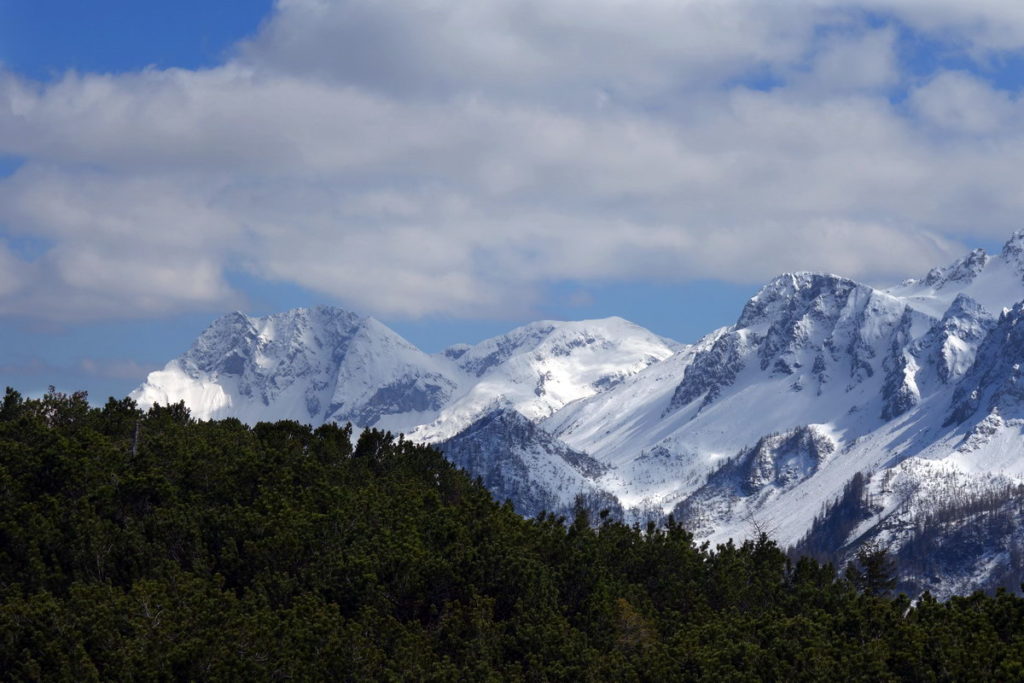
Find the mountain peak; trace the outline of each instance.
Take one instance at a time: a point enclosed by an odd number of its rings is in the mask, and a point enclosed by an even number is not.
[[[565,358],[579,354],[586,350],[611,352],[621,347],[647,346],[656,361],[676,350],[677,343],[666,340],[635,324],[618,317],[601,319],[577,321],[562,321],[542,320],[518,327],[505,334],[485,340],[467,349],[456,349],[454,353],[460,367],[473,375],[480,377],[516,356],[533,353],[538,358]]]
[[[1000,254],[1005,258],[1013,258],[1018,261],[1024,253],[1024,230],[1016,230],[1011,236],[1004,245]]]
[[[1024,297],[1024,231],[1017,231],[1007,240],[999,254],[993,255],[982,249],[974,249],[949,265],[933,268],[924,278],[908,280],[885,291],[889,294],[901,299],[914,308],[939,321],[958,294],[966,294],[989,311],[996,312],[1010,305]]]
[[[942,320],[947,321],[953,319],[967,317],[976,318],[987,317],[991,317],[991,313],[983,306],[973,298],[963,293],[959,293],[944,314]]]
[[[968,254],[957,261],[947,266],[934,268],[930,271],[923,280],[924,285],[938,289],[951,283],[968,284],[974,280],[984,269],[990,258],[984,249],[977,248],[973,250]]]
[[[832,274],[801,271],[779,275],[768,283],[748,301],[736,323],[736,327],[740,329],[754,326],[790,315],[796,309],[826,295],[844,297],[852,290],[858,287],[865,287],[852,280]]]

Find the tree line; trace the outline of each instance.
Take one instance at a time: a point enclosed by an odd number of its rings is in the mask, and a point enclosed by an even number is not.
[[[791,559],[766,536],[709,548],[671,518],[663,528],[628,526],[607,515],[521,517],[433,449],[371,429],[353,441],[351,428],[330,424],[315,429],[288,421],[247,426],[236,420],[196,421],[182,403],[141,411],[129,398],[90,408],[84,394],[51,393],[30,400],[9,389],[0,404],[0,675],[9,680],[620,680],[1019,679],[1024,677],[1024,600],[1005,592],[936,601],[926,594],[916,601],[890,593],[885,558],[869,558],[846,573],[810,558]]]

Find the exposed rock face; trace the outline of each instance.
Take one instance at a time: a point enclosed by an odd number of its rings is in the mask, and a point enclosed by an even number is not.
[[[673,514],[689,528],[700,530],[712,529],[726,519],[742,516],[753,519],[757,510],[766,500],[798,485],[816,472],[837,447],[832,440],[812,426],[806,426],[781,434],[773,434],[763,437],[752,447],[742,451],[708,476],[707,481],[683,502],[675,507]]]
[[[1021,368],[1024,358],[1024,301],[1002,314],[994,327],[985,338],[977,352],[975,361],[954,392],[947,424],[960,424],[980,411],[987,415],[996,409],[1003,417],[1024,417],[1024,379]]]
[[[711,346],[694,357],[672,397],[667,411],[677,410],[701,398],[700,409],[707,407],[732,386],[746,367],[753,364],[769,377],[793,377],[788,388],[798,392],[811,385],[819,396],[828,382],[842,380],[845,390],[872,379],[877,372],[883,372],[886,379],[882,388],[885,420],[900,415],[920,400],[913,377],[914,363],[903,351],[912,340],[912,327],[925,317],[898,299],[838,276],[807,273],[785,274],[769,283],[747,303],[735,326]]]
[[[686,405],[702,397],[702,408],[713,402],[720,394],[723,389],[733,384],[737,376],[744,366],[743,351],[746,340],[739,334],[731,334],[719,338],[711,348],[698,354],[686,370],[682,382],[677,386],[668,409],[670,411]]]
[[[962,293],[955,299],[938,324],[930,331],[923,348],[927,348],[927,342],[933,342],[934,356],[932,360],[938,369],[939,378],[946,384],[959,380],[974,363],[974,352],[996,323],[996,319],[977,302]]]
[[[916,360],[908,348],[912,335],[913,318],[911,309],[907,308],[893,333],[889,352],[883,363],[885,375],[882,391],[882,409],[881,416],[883,420],[890,420],[902,415],[918,404],[921,398],[920,390],[917,384],[917,365]]]
[[[473,475],[481,477],[485,485],[498,500],[511,500],[516,510],[525,516],[535,516],[544,511],[557,514],[571,514],[576,498],[580,495],[604,502],[606,507],[616,508],[619,517],[622,511],[613,497],[605,495],[594,485],[594,480],[606,471],[607,467],[585,454],[574,451],[558,441],[516,411],[506,408],[499,408],[479,419],[455,437],[439,443],[438,447],[447,458]]]
[[[934,288],[939,289],[951,284],[968,285],[984,270],[991,257],[982,249],[975,249],[962,259],[948,266],[935,268],[930,271],[923,280],[923,284]],[[1003,255],[1005,259],[1010,243],[1008,242]]]

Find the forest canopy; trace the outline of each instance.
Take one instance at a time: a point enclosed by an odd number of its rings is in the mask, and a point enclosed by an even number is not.
[[[729,679],[1019,679],[1024,677],[1024,600],[1005,592],[936,601],[926,594],[915,601],[891,594],[883,556],[845,573],[811,559],[792,560],[766,536],[710,548],[671,520],[665,528],[633,528],[607,518],[520,517],[433,449],[369,429],[352,444],[352,428],[329,424],[315,429],[288,421],[247,426],[236,420],[196,421],[182,403],[141,411],[130,398],[91,408],[84,394],[50,393],[28,400],[9,388],[0,407],[0,671],[11,680],[181,679],[652,680]]]

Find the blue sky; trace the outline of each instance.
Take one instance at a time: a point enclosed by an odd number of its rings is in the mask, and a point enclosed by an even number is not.
[[[1024,15],[1017,2],[889,1],[833,2],[498,0],[484,4],[305,0],[247,3],[0,0],[0,382],[34,394],[53,384],[64,390],[85,388],[95,400],[128,393],[150,371],[184,350],[211,319],[234,308],[257,314],[327,302],[375,316],[429,352],[459,341],[474,342],[536,318],[624,317],[685,343],[735,319],[745,300],[770,276],[788,270],[825,270],[883,285],[920,274],[974,246],[995,249],[1019,224],[1024,201],[1017,179],[1024,155]]]
[[[236,3],[205,2],[200,0],[177,0],[173,2],[132,2],[128,0],[96,0],[88,2],[69,0],[1,0],[0,5],[0,58],[9,69],[37,80],[59,80],[70,68],[81,72],[122,73],[154,66],[159,68],[178,67],[191,69],[215,66],[223,62],[235,42],[255,32],[272,7],[270,0],[248,0]]]

